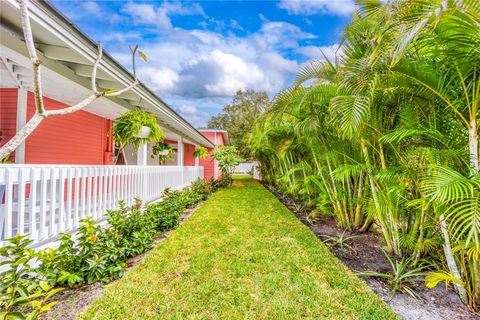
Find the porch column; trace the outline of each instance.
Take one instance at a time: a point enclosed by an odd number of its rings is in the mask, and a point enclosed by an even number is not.
[[[146,143],[142,143],[139,147],[137,153],[137,165],[140,166],[146,166],[147,164],[147,145]]]
[[[178,139],[177,146],[177,165],[180,166],[184,166],[184,150],[183,137],[181,137]]]
[[[199,165],[199,157],[195,157],[195,167],[198,167]],[[198,145],[195,145],[195,149],[197,146]]]
[[[218,162],[215,158],[214,160],[214,179],[217,179],[218,177]],[[216,149],[217,146],[217,133],[218,132],[214,131],[214,143]]]
[[[17,93],[17,107],[16,128],[16,132],[23,128],[26,123],[27,113],[27,91],[24,87],[19,87]],[[15,164],[21,164],[25,163],[25,141],[19,145],[15,151]]]

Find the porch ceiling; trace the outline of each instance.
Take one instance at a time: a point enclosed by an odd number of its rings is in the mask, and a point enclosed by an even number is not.
[[[92,64],[96,57],[96,44],[49,4],[43,1],[31,0],[29,6],[34,39],[39,57],[43,63],[43,81],[45,96],[61,101],[68,104],[72,104],[91,94],[90,83]],[[213,147],[213,144],[144,85],[141,83],[130,91],[123,94],[118,97],[104,98],[98,99],[84,110],[113,120],[119,115],[130,109],[138,107],[156,114],[160,125],[165,129],[168,138],[176,138],[182,136],[190,143]],[[0,66],[1,86],[21,86],[28,89],[32,87],[32,71],[23,39],[20,22],[20,17],[17,0],[5,0],[0,2],[0,37],[1,41],[0,54],[1,59]],[[97,85],[103,89],[117,89],[129,84],[133,79],[132,75],[109,55],[105,53],[99,68]]]

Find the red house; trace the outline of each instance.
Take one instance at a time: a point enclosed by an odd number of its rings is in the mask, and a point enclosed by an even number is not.
[[[118,200],[132,201],[135,196],[148,201],[157,201],[166,187],[181,188],[198,178],[211,178],[219,176],[218,165],[209,157],[204,160],[194,158],[193,153],[195,146],[203,146],[212,151],[215,146],[229,142],[225,130],[199,131],[168,106],[164,101],[147,88],[147,84],[140,83],[131,90],[116,97],[98,99],[84,109],[65,116],[46,118],[11,156],[9,164],[0,164],[0,241],[17,233],[29,233],[37,245],[48,242],[60,232],[71,232],[77,227],[81,218],[91,216],[100,221],[107,209],[116,208]],[[39,58],[42,62],[42,83],[46,110],[65,108],[80,101],[91,94],[91,70],[97,54],[98,45],[46,1],[30,1],[29,8],[34,40]],[[32,67],[23,39],[17,0],[2,0],[0,4],[0,119],[1,147],[35,114]],[[137,153],[125,151],[121,163],[115,164],[115,148],[112,138],[112,124],[118,116],[135,108],[140,108],[156,114],[159,124],[166,135],[166,140],[176,151],[175,158],[164,165],[159,165],[158,160],[150,158],[151,144],[142,146]],[[133,81],[133,75],[105,52],[97,72],[97,86],[103,89],[119,89]]]

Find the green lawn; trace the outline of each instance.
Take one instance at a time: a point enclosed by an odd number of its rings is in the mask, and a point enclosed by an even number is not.
[[[394,313],[359,279],[330,253],[321,241],[272,195],[258,183],[244,177],[238,177],[232,187],[217,192],[164,242],[150,252],[146,258],[126,274],[124,278],[108,286],[105,292],[83,315],[84,319],[396,319]]]

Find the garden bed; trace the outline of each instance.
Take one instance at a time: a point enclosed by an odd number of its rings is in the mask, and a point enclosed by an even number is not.
[[[480,319],[480,316],[474,314],[462,303],[453,289],[440,285],[433,289],[429,289],[421,282],[415,284],[415,290],[422,299],[416,299],[405,293],[399,292],[390,300],[391,289],[384,283],[371,277],[361,277],[377,295],[378,295],[403,319],[427,320],[436,319]],[[383,241],[380,235],[373,232],[358,234],[346,231],[345,237],[355,235],[355,238],[348,242],[350,248],[330,247],[330,251],[354,272],[372,271],[381,272],[390,272],[390,266],[382,250]],[[275,196],[279,200],[307,226],[308,226],[319,239],[323,240],[327,237],[338,236],[345,231],[338,227],[333,217],[321,216],[313,221],[305,219],[305,212],[301,213],[297,212],[291,204],[286,203],[281,195],[271,190],[267,187]]]
[[[76,287],[62,291],[53,297],[53,301],[59,301],[56,305],[40,318],[43,319],[75,320],[81,312],[82,312],[97,298],[103,293],[105,284],[98,282],[93,284]],[[171,235],[174,229],[158,236],[156,240],[153,248],[137,256],[130,258],[127,262],[126,272],[144,259],[146,255],[158,245],[167,239]],[[191,216],[204,202],[200,202],[195,208],[187,209],[180,218],[180,225]],[[118,279],[113,282],[120,280]]]

